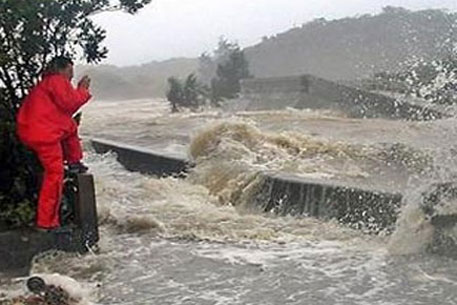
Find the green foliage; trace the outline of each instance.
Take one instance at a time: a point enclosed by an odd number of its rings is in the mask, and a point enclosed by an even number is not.
[[[240,81],[243,79],[250,78],[247,59],[245,59],[244,52],[237,46],[236,48],[232,49],[226,61],[218,65],[216,74],[218,75],[211,81],[212,97],[213,103],[217,103],[224,99],[231,99],[236,98],[241,89]]]
[[[106,36],[105,30],[95,24],[89,16],[103,12],[120,10],[130,13],[135,13],[152,0],[121,0],[114,3],[108,0],[0,0],[0,168],[0,223],[6,224],[10,226],[26,224],[34,217],[34,204],[37,198],[36,175],[39,165],[35,157],[20,144],[15,135],[15,116],[18,108],[31,87],[37,82],[47,63],[51,58],[57,55],[64,55],[74,57],[78,54],[89,63],[96,63],[105,58],[108,51],[102,44]]]
[[[182,104],[184,100],[183,95],[183,87],[179,79],[173,77],[168,78],[169,87],[168,91],[166,95],[167,99],[170,103],[172,108],[172,112],[178,112],[179,110],[178,106]]]
[[[6,204],[0,212],[0,218],[5,220],[4,224],[8,227],[18,227],[26,225],[32,225],[35,217],[35,207],[34,209],[35,204],[27,199],[25,199],[17,203]],[[1,196],[0,200],[4,200]]]
[[[219,40],[217,48],[214,51],[212,55],[206,52],[202,54],[199,58],[199,77],[205,85],[210,85],[212,80],[217,76],[217,70],[219,65],[224,63],[228,60],[230,55],[235,49],[239,49],[238,45],[229,41],[222,36]]]
[[[200,88],[195,75],[194,74],[190,74],[186,79],[184,83],[183,90],[183,96],[184,100],[188,107],[193,108],[194,108],[198,107],[199,103],[200,92],[199,91]]]
[[[179,108],[185,108],[196,109],[204,104],[208,95],[208,91],[206,87],[199,82],[195,74],[191,73],[193,74],[188,75],[184,82],[181,82],[178,78],[172,77],[168,78],[169,88],[167,94],[167,98],[170,103],[172,108],[172,112],[176,112],[179,111]]]
[[[206,85],[210,85],[211,83],[212,78],[215,77],[216,73],[217,65],[214,61],[210,54],[206,53],[202,53],[204,54],[201,54],[198,60],[198,73],[199,77],[204,84]]]
[[[0,5],[0,79],[7,90],[7,94],[17,102],[38,79],[46,63],[55,55],[65,55],[74,57],[79,53],[89,63],[96,63],[106,57],[108,50],[101,44],[106,36],[105,30],[95,24],[89,17],[94,14],[106,11],[121,10],[134,13],[152,0],[123,0],[114,5],[108,0],[1,0]]]
[[[40,170],[39,164],[33,154],[25,149],[15,137],[14,111],[8,98],[3,95],[0,89],[0,222],[9,226],[13,226],[30,223],[34,216],[34,214],[32,202],[36,201],[37,193],[37,182],[35,173]]]
[[[244,52],[237,43],[230,42],[222,37],[219,42],[218,47],[214,52],[212,57],[206,53],[202,54],[199,59],[200,64],[200,68],[199,72],[202,78],[208,82],[208,79],[211,87],[211,102],[217,106],[223,99],[232,99],[236,97],[240,91],[240,80],[252,77],[251,76],[249,70],[249,64],[245,57]]]

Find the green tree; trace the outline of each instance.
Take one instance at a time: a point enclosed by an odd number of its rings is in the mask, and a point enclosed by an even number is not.
[[[205,52],[206,53],[201,54],[199,58],[198,74],[203,84],[208,85],[212,84],[211,83],[212,78],[214,78],[216,74],[217,65],[214,60],[210,54]]]
[[[172,108],[172,112],[176,112],[179,111],[179,108],[189,108],[194,110],[203,105],[206,101],[208,94],[208,90],[205,85],[201,84],[198,80],[195,74],[192,73],[186,77],[183,83],[177,77],[171,77],[168,79],[169,87],[167,94],[167,98],[170,103]]]
[[[96,14],[112,11],[124,11],[131,14],[135,13],[152,0],[121,0],[117,1],[103,0],[0,0],[0,133],[2,137],[0,143],[0,222],[7,221],[9,225],[27,222],[27,206],[31,211],[30,204],[36,200],[35,175],[37,164],[34,158],[17,140],[15,136],[15,116],[22,100],[39,78],[47,62],[56,55],[62,55],[74,57],[78,55],[88,63],[97,63],[107,55],[108,50],[102,44],[106,36],[105,30],[95,24],[90,17]]]
[[[241,89],[240,80],[252,77],[249,71],[249,64],[245,57],[244,51],[236,44],[231,43],[225,45],[227,48],[227,53],[223,54],[226,59],[217,65],[216,73],[216,77],[213,78],[211,82],[211,97],[213,105],[217,105],[224,99],[231,99],[236,98]]]
[[[217,48],[211,53],[206,52],[202,54],[199,58],[199,72],[198,70],[199,78],[202,82],[202,83],[209,86],[211,82],[217,75],[217,71],[218,65],[225,63],[229,58],[230,54],[235,50],[240,48],[236,43],[231,42],[222,36],[219,39]]]
[[[188,107],[195,109],[203,105],[205,102],[207,95],[207,91],[206,86],[202,85],[198,80],[196,75],[192,73],[186,79],[184,83],[183,91],[184,97],[185,102]]]
[[[180,80],[175,77],[169,77],[168,80],[169,88],[166,94],[167,99],[170,103],[171,104],[172,112],[178,112],[179,110],[179,106],[182,105],[184,99],[183,96],[183,88],[181,83]]]

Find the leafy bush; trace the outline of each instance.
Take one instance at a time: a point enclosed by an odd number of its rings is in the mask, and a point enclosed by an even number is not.
[[[108,51],[102,44],[106,36],[105,30],[95,24],[90,16],[103,12],[121,10],[130,13],[135,13],[152,0],[121,0],[114,3],[108,0],[1,0],[0,5],[0,150],[0,227],[8,227],[28,224],[33,219],[37,194],[37,173],[40,167],[34,155],[25,149],[15,136],[15,116],[23,98],[27,95],[28,91],[38,80],[48,61],[53,57],[57,55],[75,56],[79,54],[89,63],[96,63],[105,57]]]
[[[249,64],[245,56],[244,52],[237,43],[230,42],[223,38],[221,38],[217,48],[212,56],[206,53],[202,54],[199,59],[200,66],[199,71],[200,76],[211,88],[210,93],[212,105],[218,106],[222,100],[236,98],[241,89],[240,80],[252,77],[249,71]]]
[[[198,82],[197,78],[195,74],[191,74],[185,79],[184,83],[175,77],[171,77],[168,79],[169,87],[166,96],[172,107],[172,112],[177,112],[181,108],[189,108],[194,110],[201,106],[205,104],[208,94],[208,90],[205,86]]]

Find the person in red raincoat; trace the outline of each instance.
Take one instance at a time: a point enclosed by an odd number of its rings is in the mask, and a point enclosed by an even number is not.
[[[23,102],[19,110],[17,118],[17,134],[21,141],[36,153],[44,169],[44,176],[39,195],[37,215],[37,227],[46,230],[54,229],[60,226],[59,212],[63,188],[64,170],[64,162],[68,165],[69,169],[74,172],[84,172],[88,170],[81,162],[83,155],[76,122],[74,121],[73,116],[81,106],[88,102],[91,97],[89,92],[90,80],[86,75],[80,80],[76,89],[72,86],[71,81],[73,77],[73,62],[67,57],[56,57],[50,63],[40,82],[33,88]]]

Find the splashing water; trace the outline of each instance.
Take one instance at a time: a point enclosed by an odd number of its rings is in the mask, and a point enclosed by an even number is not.
[[[365,120],[332,117],[327,113],[285,110],[284,111],[241,112],[229,115],[215,112],[174,114],[162,114],[158,116],[153,103],[147,101],[139,103],[136,112],[141,112],[141,116],[135,116],[134,129],[123,128],[122,133],[130,134],[124,138],[142,145],[150,142],[146,134],[178,140],[172,137],[176,129],[192,130],[192,138],[188,138],[182,144],[189,143],[189,153],[197,165],[185,182],[171,178],[158,180],[140,178],[145,181],[138,188],[139,198],[147,194],[154,202],[161,202],[162,205],[154,207],[154,212],[172,207],[179,201],[181,206],[174,209],[185,211],[183,207],[187,202],[189,212],[198,206],[199,213],[206,214],[214,208],[212,213],[221,214],[222,209],[229,209],[236,205],[235,215],[246,214],[246,210],[250,211],[250,197],[262,178],[257,174],[264,171],[282,171],[304,176],[338,180],[403,192],[405,189],[417,189],[417,186],[407,183],[411,176],[421,176],[425,171],[429,171],[445,141],[437,141],[428,147],[423,147],[425,142],[420,140],[423,133],[427,138],[443,131],[454,123],[452,120],[441,123],[386,122],[371,119],[372,126]],[[124,231],[146,230],[149,227],[159,233],[175,231],[166,226],[174,218],[171,216],[165,220],[147,215],[132,216],[138,214],[115,209],[110,213],[131,214],[127,217],[105,217],[108,222],[114,222]],[[345,139],[353,139],[349,142],[326,139],[330,134],[316,137],[314,131],[327,129]],[[110,112],[111,106],[100,105],[103,111],[97,110],[94,114]],[[161,193],[162,188],[168,190],[179,189],[180,191],[165,196]],[[373,143],[373,134],[382,130],[381,137]],[[148,113],[155,113],[152,119],[155,123],[147,123]],[[104,126],[117,134],[116,125]],[[135,104],[128,104],[132,116],[135,112]],[[95,128],[89,124],[89,134],[94,133]],[[129,118],[123,116],[124,124],[129,124]],[[394,139],[393,145],[385,141],[390,138]],[[121,185],[114,187],[115,190],[123,190]],[[380,170],[386,172],[385,176],[380,176]],[[115,109],[124,107],[124,105],[116,105]],[[224,215],[233,211],[223,210]],[[108,177],[102,179],[104,184]],[[365,130],[373,130],[366,134]]]
[[[31,277],[40,277],[47,285],[61,288],[66,293],[68,293],[70,304],[68,305],[95,305],[95,303],[89,301],[94,298],[94,289],[89,285],[84,285],[77,281],[69,277],[58,274],[32,274]],[[21,279],[20,284],[15,285],[15,288],[11,287],[5,294],[0,289],[0,304],[7,304],[18,305],[23,304],[37,304],[37,302],[29,303],[31,302],[23,303],[27,298],[23,296],[31,294],[27,290]],[[13,303],[9,303],[6,299],[10,299],[14,300]],[[1,300],[5,298],[5,301]]]
[[[68,254],[52,253],[39,258],[34,263],[33,272],[43,274],[63,274],[100,288],[91,293],[91,299],[106,304],[277,304],[286,301],[291,304],[424,304],[424,300],[434,303],[452,300],[457,280],[452,261],[425,256],[394,257],[388,254],[385,246],[388,242],[397,254],[422,252],[430,238],[430,232],[419,207],[420,191],[408,192],[405,207],[393,237],[368,236],[335,223],[306,218],[281,217],[262,214],[252,206],[251,195],[261,180],[260,171],[281,171],[347,181],[364,181],[377,178],[375,169],[387,167],[392,172],[405,168],[406,176],[423,174],[425,169],[439,166],[435,159],[446,159],[416,140],[416,134],[434,134],[453,125],[452,121],[440,122],[441,126],[431,123],[392,123],[388,126],[383,120],[361,121],[309,112],[281,111],[236,114],[232,116],[216,113],[157,114],[151,120],[145,102],[128,106],[131,117],[123,116],[121,125],[114,120],[118,114],[114,114],[105,121],[100,116],[88,125],[85,134],[97,135],[97,119],[104,128],[104,136],[115,135],[122,125],[121,137],[134,144],[143,145],[155,137],[167,140],[176,147],[190,145],[189,154],[197,164],[186,179],[150,177],[126,171],[111,154],[103,155],[87,154],[86,160],[95,175],[101,232],[100,253],[80,257]],[[374,130],[379,131],[376,140],[368,133]],[[418,189],[410,180],[408,188]],[[441,181],[451,176],[441,173]],[[112,107],[104,104],[97,107],[106,108]],[[134,116],[140,108],[141,116]],[[133,125],[128,122],[138,117]],[[332,136],[344,139],[335,141]]]
[[[227,240],[240,241],[246,239],[280,241],[286,241],[298,239],[317,237],[321,234],[330,238],[336,233],[334,229],[338,225],[330,223],[322,224],[321,230],[315,232],[315,225],[322,222],[314,219],[296,219],[291,217],[285,218],[248,213],[244,212],[244,207],[236,207],[229,204],[221,205],[217,197],[211,194],[211,190],[203,186],[194,183],[191,172],[189,179],[183,180],[170,177],[161,179],[128,172],[121,167],[115,160],[113,156],[108,155],[104,156],[92,155],[88,158],[89,164],[98,169],[96,178],[97,194],[101,222],[113,225],[115,229],[123,232],[142,231],[146,229],[160,236],[170,238],[222,241]],[[349,230],[336,230],[353,237],[360,234]]]
[[[441,185],[454,184],[457,178],[457,161],[454,144],[456,139],[457,129],[457,122],[455,118],[435,122],[436,130],[435,132],[443,144],[433,151],[431,161],[425,170],[420,173],[410,177],[407,191],[404,197],[404,205],[397,223],[395,231],[389,243],[389,251],[394,254],[408,254],[424,252],[435,241],[437,230],[430,222],[430,215],[426,215],[423,204],[425,194],[433,192]],[[426,83],[419,83],[414,87],[420,96],[440,96],[445,89],[456,85],[456,75],[451,67],[440,61],[435,61],[431,63],[436,73],[435,77]],[[439,205],[434,208],[434,213],[440,215],[457,215],[457,198],[441,198]],[[457,224],[438,233],[452,240],[455,245],[457,240]],[[416,68],[425,62],[419,59],[415,66]],[[411,75],[417,77],[413,70]]]

